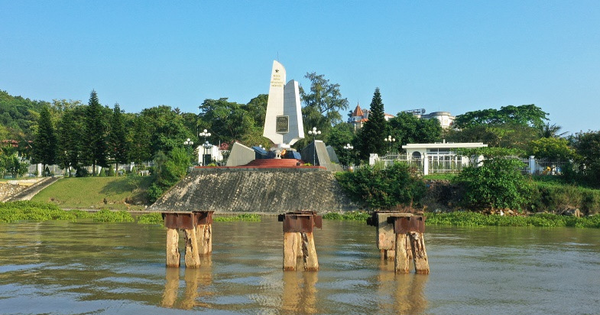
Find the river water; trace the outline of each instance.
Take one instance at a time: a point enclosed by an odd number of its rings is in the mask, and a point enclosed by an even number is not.
[[[323,229],[314,232],[320,267],[318,272],[282,272],[282,225],[273,217],[264,217],[262,222],[216,222],[213,226],[213,254],[204,258],[200,269],[165,268],[165,228],[127,223],[112,224],[87,222],[26,222],[0,225],[0,314],[171,314],[188,313],[227,314],[574,314],[600,314],[600,230],[565,228],[464,228],[427,226],[425,236],[431,271],[431,275],[394,275],[392,262],[381,261],[375,242],[375,229],[360,222],[323,221]]]

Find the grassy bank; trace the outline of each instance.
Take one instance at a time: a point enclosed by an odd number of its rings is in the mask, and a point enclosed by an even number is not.
[[[579,218],[571,216],[567,216],[545,213],[540,213],[527,216],[511,216],[489,215],[473,212],[452,212],[450,213],[426,213],[426,225],[433,225],[466,226],[472,227],[485,226],[546,227],[566,227],[589,228],[600,228],[600,215]]]
[[[103,209],[95,212],[88,212],[80,210],[64,210],[55,204],[42,202],[28,201],[19,201],[15,202],[0,203],[0,223],[12,223],[20,221],[37,221],[60,220],[75,221],[83,219],[90,219],[96,222],[105,222],[109,223],[124,222],[136,222],[142,224],[154,224],[163,225],[163,220],[161,213],[148,213],[133,217],[131,213],[124,210],[112,211],[107,209]],[[216,216],[212,219],[216,222],[231,222],[236,221],[257,222],[261,222],[261,216],[257,214],[243,213],[244,214]]]
[[[60,180],[46,188],[33,197],[31,201],[52,203],[62,208],[71,209],[104,209],[102,208],[117,210],[139,210],[144,209],[146,202],[146,191],[150,184],[150,177],[85,177],[75,178],[65,178]]]

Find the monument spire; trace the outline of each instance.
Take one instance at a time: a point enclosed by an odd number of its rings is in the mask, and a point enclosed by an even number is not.
[[[266,113],[263,136],[271,140],[277,146],[277,150],[288,148],[297,141],[304,138],[304,134],[299,89],[299,85],[297,81],[291,79],[286,85],[286,71],[282,64],[275,60],[273,64],[269,92]]]

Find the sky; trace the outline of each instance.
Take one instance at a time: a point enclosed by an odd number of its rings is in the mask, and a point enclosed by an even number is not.
[[[174,1],[0,0],[0,90],[35,100],[71,99],[87,103],[92,90],[96,91],[101,103],[111,107],[117,102],[125,112],[136,113],[145,108],[164,105],[195,113],[205,99],[227,98],[231,101],[245,104],[258,95],[268,93],[272,62],[276,59],[285,66],[288,80],[294,79],[308,90],[310,83],[304,75],[314,72],[339,85],[342,96],[348,99],[351,111],[358,103],[368,109],[376,87],[380,89],[386,113],[395,114],[401,111],[424,108],[426,112],[447,111],[456,116],[471,111],[514,105],[534,104],[549,114],[549,122],[570,133],[599,130],[600,104],[600,1],[507,0],[499,1],[360,1],[356,0],[334,1]]]

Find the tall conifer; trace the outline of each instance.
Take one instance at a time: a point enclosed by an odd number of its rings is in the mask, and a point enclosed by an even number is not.
[[[122,164],[128,162],[128,148],[126,136],[126,132],[123,114],[120,108],[118,102],[114,107],[113,112],[112,119],[111,119],[108,145],[111,159],[115,162],[115,175],[118,175],[118,167],[120,163]]]
[[[370,106],[370,110],[368,120],[363,127],[360,134],[360,156],[362,160],[368,159],[371,153],[384,154],[386,145],[383,141],[386,136],[387,128],[387,122],[385,121],[384,110],[384,105],[383,105],[379,88],[376,88]]]
[[[57,151],[57,138],[48,107],[44,106],[41,110],[38,122],[38,127],[33,146],[33,156],[35,161],[44,165],[44,170],[46,165],[51,165],[55,163]]]
[[[104,114],[104,110],[98,99],[96,91],[92,90],[86,112],[85,122],[86,128],[85,127],[86,143],[85,156],[87,163],[90,163],[93,167],[93,175],[97,176],[96,167],[97,166],[107,167],[107,143],[106,139],[107,135],[107,120]]]

